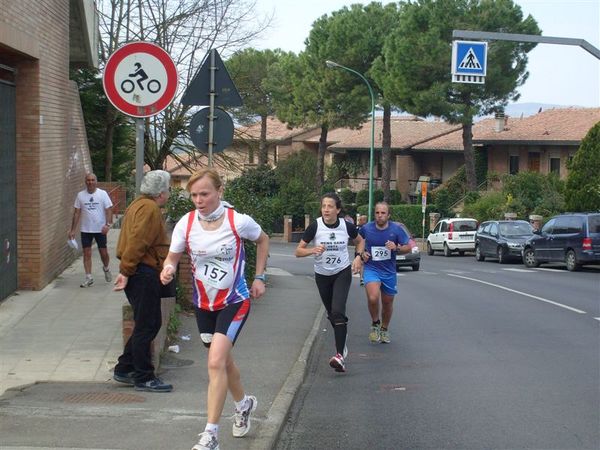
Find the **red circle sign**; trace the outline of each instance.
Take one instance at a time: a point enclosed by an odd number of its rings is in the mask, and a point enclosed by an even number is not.
[[[177,92],[178,77],[175,65],[169,54],[162,48],[154,44],[146,42],[133,42],[124,45],[114,52],[107,61],[103,76],[103,84],[104,90],[110,102],[119,110],[127,115],[135,117],[149,117],[157,114],[166,108],[173,100]]]

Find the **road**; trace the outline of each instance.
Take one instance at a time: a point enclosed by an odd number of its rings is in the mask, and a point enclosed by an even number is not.
[[[348,301],[349,331],[348,373],[337,374],[326,364],[334,349],[332,332],[328,323],[323,322],[319,339],[314,348],[305,382],[295,400],[285,429],[276,447],[280,450],[333,449],[491,449],[508,448],[531,449],[598,449],[600,445],[600,357],[600,269],[589,269],[572,273],[560,266],[529,270],[519,263],[501,265],[494,261],[477,262],[471,254],[461,257],[423,256],[421,271],[402,270],[398,275],[399,289],[391,329],[393,342],[388,345],[368,343],[369,321],[363,291],[355,277]],[[298,267],[281,250],[273,250],[270,265],[304,273],[306,266]]]

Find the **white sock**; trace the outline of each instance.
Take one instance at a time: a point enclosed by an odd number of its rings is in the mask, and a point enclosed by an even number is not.
[[[237,411],[243,411],[247,409],[247,402],[248,398],[247,395],[244,395],[243,399],[238,402],[235,402],[235,407]]]
[[[92,275],[91,273],[87,274],[86,272],[86,279],[92,279]]]
[[[204,431],[212,434],[216,437],[218,437],[218,431],[219,425],[217,424],[207,423]]]
[[[108,266],[104,266],[103,270],[106,272],[109,271],[109,267]]]

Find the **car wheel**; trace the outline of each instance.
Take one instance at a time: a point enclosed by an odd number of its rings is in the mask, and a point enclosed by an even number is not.
[[[434,254],[434,251],[430,243],[431,242],[427,242],[427,254],[430,256]]]
[[[412,270],[414,271],[418,271],[420,267],[420,264],[414,264],[416,265],[412,265]]]
[[[444,243],[444,249],[443,247],[444,255],[444,256],[449,257],[453,254],[452,253],[447,244],[448,243]]]
[[[530,268],[534,268],[539,266],[540,264],[537,260],[535,256],[534,250],[532,248],[528,248],[524,250],[523,257],[523,261],[525,266]]]
[[[499,246],[497,250],[497,256],[499,264],[503,264],[506,263],[506,259],[507,259],[506,255],[506,251],[503,247]]]
[[[475,249],[475,257],[477,261],[484,261],[485,259],[485,257],[481,251],[480,247],[478,244]]]
[[[576,255],[574,251],[570,250],[566,252],[565,260],[568,271],[574,271],[578,270],[580,266],[577,262]]]

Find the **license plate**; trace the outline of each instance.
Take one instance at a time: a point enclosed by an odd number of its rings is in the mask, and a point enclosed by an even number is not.
[[[399,260],[404,260],[407,258],[403,255],[398,255],[397,258]]]

